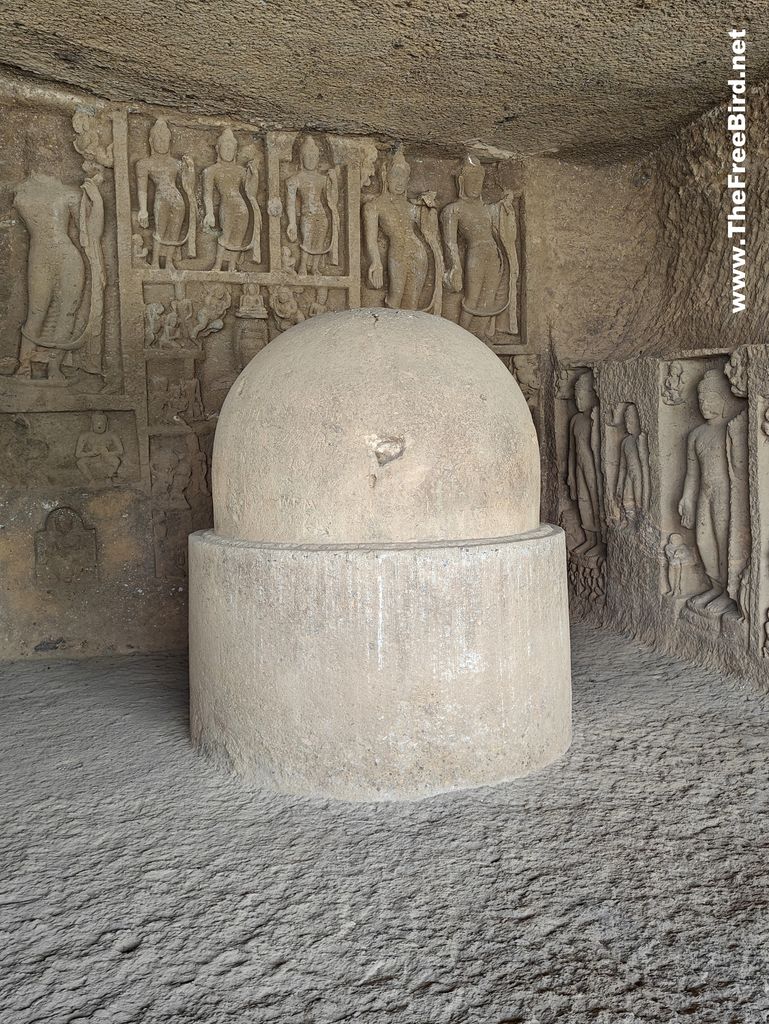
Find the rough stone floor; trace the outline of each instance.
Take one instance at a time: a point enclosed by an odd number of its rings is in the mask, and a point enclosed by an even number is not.
[[[294,1024],[354,1021],[424,1024],[673,1021],[746,1024],[769,1021],[769,698],[740,691],[722,678],[582,627],[575,636],[575,743],[558,764],[518,783],[403,805],[324,804],[254,794],[210,768],[187,744],[185,669],[171,658],[129,658],[62,664],[25,663],[6,667],[0,692],[2,851],[0,870],[0,1021],[4,1024],[88,1022],[276,1022]]]

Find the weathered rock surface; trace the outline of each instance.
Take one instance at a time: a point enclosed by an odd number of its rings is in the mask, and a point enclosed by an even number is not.
[[[185,669],[175,660],[150,657],[6,666],[0,729],[4,820],[0,894],[4,939],[0,952],[0,1005],[4,1024],[92,1022],[324,1022],[354,1020],[471,1024],[674,1021],[758,1024],[769,1010],[765,984],[769,711],[767,699],[729,688],[722,677],[646,651],[617,637],[578,628],[575,637],[575,739],[566,758],[522,782],[410,804],[349,805],[292,800],[248,791],[196,758],[187,739]]]
[[[672,0],[626,0],[585,4],[455,0],[415,4],[389,0],[368,8],[354,2],[301,4],[187,3],[174,6],[107,0],[95,10],[64,0],[32,4],[15,1],[4,4],[1,20],[5,62],[22,70],[117,99],[145,99],[204,113],[260,118],[273,127],[313,126],[321,129],[381,133],[448,147],[473,140],[521,153],[557,152],[601,161],[651,146],[726,95],[728,9],[724,5]],[[756,80],[769,64],[769,32],[762,0],[741,3],[738,22],[749,27],[751,63]]]

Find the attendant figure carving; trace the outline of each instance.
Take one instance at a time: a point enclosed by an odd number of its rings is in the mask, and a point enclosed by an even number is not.
[[[367,200],[363,208],[363,225],[365,250],[369,261],[368,282],[373,289],[380,289],[385,286],[384,268],[379,247],[380,233],[387,243],[387,276],[385,304],[392,308],[419,309],[429,270],[432,252],[434,277],[431,300],[425,310],[440,315],[443,264],[438,229],[438,220],[434,193],[426,193],[411,203],[407,194],[411,170],[400,148],[381,170],[381,193]]]
[[[152,269],[160,269],[161,259],[166,269],[173,269],[180,249],[186,245],[187,255],[194,257],[196,253],[196,207],[194,195],[195,170],[192,160],[187,155],[178,160],[171,153],[172,134],[165,119],[158,119],[150,130],[149,137],[150,156],[139,159],[136,165],[136,173],[139,208],[138,224],[145,229],[152,225]],[[148,205],[150,182],[154,190],[151,219]],[[181,235],[188,208],[188,227],[185,237]]]
[[[287,236],[290,242],[299,244],[300,252],[298,270],[299,275],[320,273],[322,258],[326,257],[329,263],[335,266],[339,263],[339,195],[338,173],[335,167],[325,171],[319,170],[320,150],[313,137],[307,136],[301,144],[299,151],[300,170],[286,180],[286,211],[288,219]]]
[[[239,261],[243,252],[250,251],[253,262],[259,263],[261,259],[261,236],[262,222],[258,199],[259,172],[256,160],[252,159],[243,167],[237,162],[238,144],[235,136],[230,128],[226,128],[217,139],[217,162],[203,170],[203,187],[205,212],[204,227],[213,231],[216,227],[215,197],[219,197],[219,232],[217,240],[217,253],[213,270],[237,270]],[[246,242],[250,220],[252,224],[251,238]]]
[[[475,158],[467,156],[457,177],[459,198],[442,209],[440,220],[446,250],[447,282],[450,289],[462,295],[460,325],[491,341],[497,331],[510,334],[519,332],[517,301],[518,277],[516,199],[512,191],[506,191],[498,203],[486,203],[482,196],[486,170]],[[460,251],[460,242],[464,248],[464,259]]]
[[[638,512],[647,510],[649,506],[650,481],[648,444],[646,434],[642,432],[637,407],[632,403],[628,403],[624,408],[623,419],[626,434],[620,444],[619,470],[616,487],[616,496],[624,521],[630,521]]]
[[[696,557],[691,547],[685,543],[682,535],[678,533],[671,533],[668,542],[665,546],[664,551],[668,567],[668,590],[666,596],[675,597],[681,597],[683,593],[683,574],[684,568],[696,564]]]
[[[597,399],[594,388],[592,371],[585,371],[577,379],[574,385],[574,396],[578,412],[570,419],[567,483],[570,498],[576,503],[584,539],[572,552],[576,555],[583,555],[588,558],[602,556],[604,552],[603,537],[602,499],[603,493],[600,454],[600,438]]]
[[[669,406],[676,406],[682,404],[684,400],[682,393],[683,387],[683,367],[680,361],[671,361],[668,365],[666,375],[663,382],[661,392],[661,396],[664,403]]]

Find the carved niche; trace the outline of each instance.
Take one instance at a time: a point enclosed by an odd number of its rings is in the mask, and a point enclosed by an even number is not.
[[[603,605],[605,598],[606,556],[606,521],[599,403],[594,370],[585,366],[561,368],[557,395],[560,400],[556,418],[556,446],[562,471],[559,506],[559,521],[566,535],[569,580],[575,595],[589,604]]]
[[[96,531],[85,526],[79,513],[71,507],[59,506],[51,511],[46,518],[44,526],[35,536],[35,573],[37,578],[49,583],[77,583],[88,577],[95,577],[97,569]]]
[[[9,377],[3,389],[16,384],[39,388],[65,387],[80,391],[102,390],[106,379],[104,359],[104,301],[107,276],[103,247],[107,166],[111,166],[111,144],[103,144],[100,130],[106,132],[91,114],[77,110],[73,116],[74,138],[73,149],[84,157],[80,174],[75,180],[67,154],[48,142],[40,141],[24,178],[13,187],[12,198],[15,223],[24,234],[26,273],[26,314],[18,327],[17,358],[3,358],[0,370]]]
[[[745,623],[749,612],[750,578],[750,515],[748,485],[748,420],[746,407],[747,381],[742,356],[737,354],[729,361],[691,361],[695,376],[679,416],[677,440],[671,425],[666,432],[681,453],[677,460],[666,461],[666,473],[675,477],[665,486],[672,493],[675,506],[664,552],[668,568],[667,595],[682,601],[681,619],[699,629],[718,635],[726,621]]]

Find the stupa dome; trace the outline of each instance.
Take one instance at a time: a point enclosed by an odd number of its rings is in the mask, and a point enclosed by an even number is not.
[[[216,433],[212,473],[216,535],[227,538],[270,543],[313,544],[391,543],[491,538],[525,533],[539,525],[540,470],[537,440],[530,412],[515,379],[488,347],[464,329],[444,319],[419,312],[363,309],[323,315],[300,323],[276,339],[249,363],[231,390],[222,409]]]

